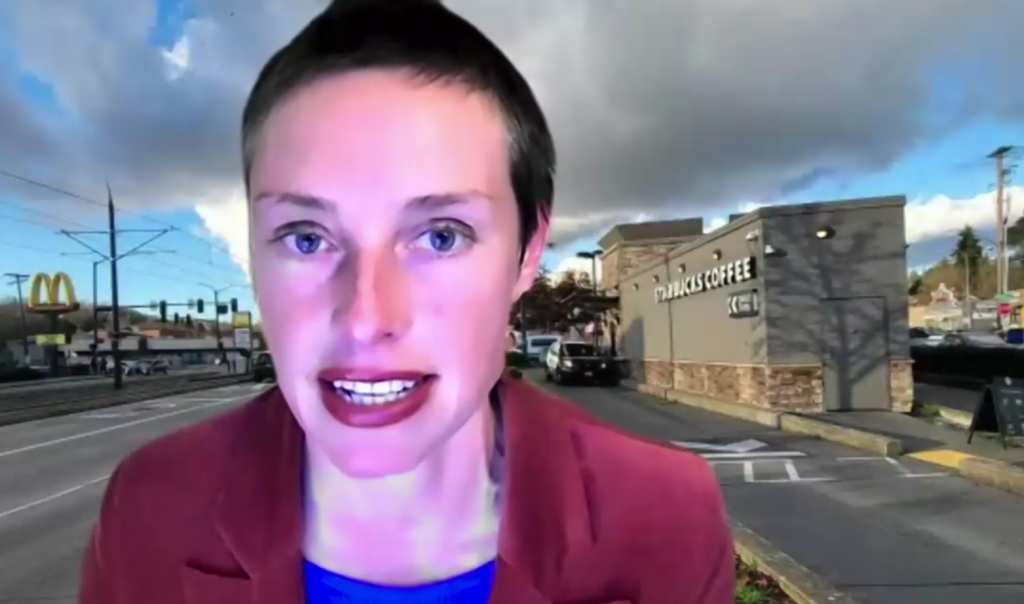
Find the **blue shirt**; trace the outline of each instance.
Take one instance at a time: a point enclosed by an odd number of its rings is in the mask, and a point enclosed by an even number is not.
[[[486,604],[490,597],[494,581],[495,565],[493,561],[467,573],[447,580],[416,587],[385,587],[346,577],[327,570],[306,560],[304,564],[305,598],[306,604]]]

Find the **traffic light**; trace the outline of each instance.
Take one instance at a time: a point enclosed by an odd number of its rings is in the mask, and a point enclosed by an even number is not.
[[[193,322],[190,314],[186,314],[185,321],[185,325],[188,327],[193,327]]]
[[[177,326],[180,322],[180,317],[179,313],[175,312],[173,316],[173,323]]]
[[[204,303],[203,299],[200,299],[196,300],[196,306],[197,314],[203,314],[204,312]]]
[[[159,303],[160,323],[167,323],[167,302],[162,299]]]
[[[238,311],[238,302],[237,298],[232,298],[230,301],[230,308],[232,313],[237,313]]]

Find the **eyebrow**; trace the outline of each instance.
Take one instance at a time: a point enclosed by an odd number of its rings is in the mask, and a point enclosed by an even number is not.
[[[405,204],[406,210],[429,211],[436,210],[469,203],[476,200],[489,200],[488,196],[478,191],[472,190],[464,192],[450,192],[424,195],[411,198]],[[311,209],[322,210],[328,209],[332,203],[322,198],[309,194],[291,192],[266,192],[255,196],[254,203],[258,203],[265,200],[270,202],[283,203]]]

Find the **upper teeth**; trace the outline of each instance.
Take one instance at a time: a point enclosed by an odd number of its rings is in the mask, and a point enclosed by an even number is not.
[[[372,382],[340,380],[334,382],[335,389],[342,389],[352,393],[367,395],[383,395],[402,392],[404,390],[412,388],[416,382],[411,380],[389,380]]]

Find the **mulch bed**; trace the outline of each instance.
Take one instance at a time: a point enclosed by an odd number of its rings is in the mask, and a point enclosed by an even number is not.
[[[793,600],[789,598],[776,581],[770,576],[748,565],[737,555],[735,559],[735,564],[737,580],[736,591],[736,604],[794,604]]]

